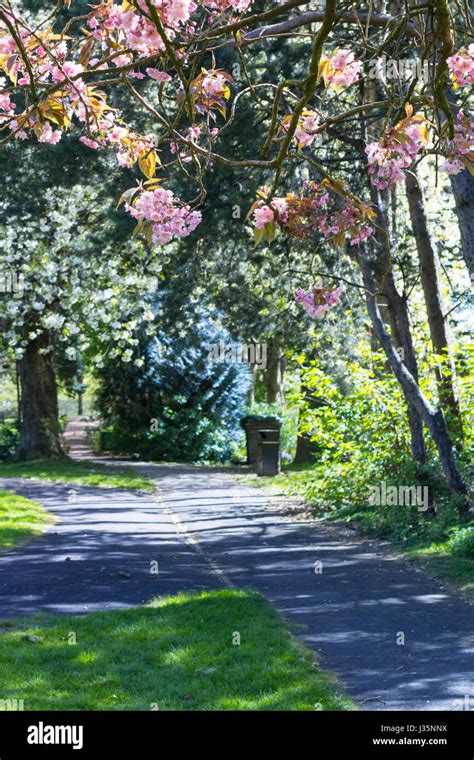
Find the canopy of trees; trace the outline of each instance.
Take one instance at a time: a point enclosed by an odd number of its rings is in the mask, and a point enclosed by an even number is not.
[[[262,3],[258,0],[106,0],[95,5],[69,0],[50,8],[27,0],[0,4],[0,159],[5,178],[0,212],[2,269],[17,276],[18,292],[3,293],[2,306],[4,350],[16,359],[22,398],[20,457],[62,455],[56,383],[78,389],[86,372],[97,373],[103,408],[117,419],[106,393],[121,395],[107,380],[125,365],[135,389],[145,380],[141,369],[151,358],[154,342],[180,341],[184,335],[163,325],[172,313],[175,321],[207,317],[234,339],[265,343],[269,357],[263,374],[254,367],[253,400],[277,404],[292,403],[300,415],[296,458],[310,458],[337,443],[342,457],[359,455],[371,437],[379,442],[381,460],[400,452],[422,470],[435,459],[462,513],[470,507],[464,460],[469,449],[467,319],[470,279],[474,273],[474,124],[468,110],[474,75],[472,21],[466,4],[454,0],[354,3],[334,0]],[[158,368],[148,391],[162,404],[164,386],[180,393]],[[158,304],[170,288],[182,295],[178,311],[162,313]],[[189,332],[191,347],[204,338],[197,329]],[[205,417],[205,392],[201,388],[197,407]],[[150,413],[149,396],[141,417],[143,431]]]

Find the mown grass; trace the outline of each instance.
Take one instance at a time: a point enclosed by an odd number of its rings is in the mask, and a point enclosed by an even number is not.
[[[91,614],[79,617],[47,616],[28,621],[0,623],[0,698],[23,700],[25,710],[355,710],[355,704],[344,695],[332,675],[320,670],[315,662],[315,655],[294,639],[276,611],[258,593],[236,590],[182,595],[156,601],[145,607]],[[240,646],[235,642],[240,633]]]
[[[36,502],[22,497],[8,490],[0,490],[0,550],[8,549],[33,537],[42,531],[47,524],[53,521],[52,515],[44,509]]]
[[[153,483],[136,472],[132,468],[111,466],[93,462],[82,461],[80,462],[70,459],[62,460],[40,460],[28,462],[8,462],[0,463],[0,478],[25,478],[92,486],[125,488],[149,493],[155,489]]]
[[[354,524],[362,534],[380,538],[393,544],[393,551],[401,557],[416,562],[439,579],[450,583],[467,595],[474,598],[474,555],[472,551],[473,539],[466,547],[466,556],[459,556],[456,552],[452,539],[465,525],[474,533],[474,522],[471,518],[461,523],[456,507],[447,497],[438,499],[439,509],[435,517],[422,515],[416,507],[402,506],[373,506],[368,503],[366,483],[355,483],[343,475],[344,471],[330,463],[293,465],[283,466],[281,474],[272,478],[243,476],[240,480],[257,487],[276,489],[280,492],[303,499],[305,515]],[[402,484],[415,481],[401,477]]]

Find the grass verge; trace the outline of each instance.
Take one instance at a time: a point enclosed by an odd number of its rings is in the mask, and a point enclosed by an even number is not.
[[[9,478],[17,478],[36,479],[57,482],[64,482],[72,484],[105,487],[125,488],[143,492],[154,492],[154,483],[135,472],[132,468],[111,466],[92,462],[80,462],[70,459],[52,460],[24,462],[10,462],[0,463],[0,477]]]
[[[44,509],[36,502],[25,498],[7,490],[0,490],[0,550],[8,549],[19,543],[25,542],[42,531],[45,525],[53,521],[52,515]]]
[[[318,669],[314,654],[294,639],[276,611],[258,593],[236,590],[186,594],[154,601],[150,606],[77,617],[47,616],[28,621],[0,623],[0,697],[4,700],[23,700],[25,710],[348,710],[357,708],[343,693],[332,675]],[[235,644],[239,633],[240,645]]]

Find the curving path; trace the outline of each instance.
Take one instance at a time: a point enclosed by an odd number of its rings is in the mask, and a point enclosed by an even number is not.
[[[11,617],[39,611],[73,613],[141,604],[152,597],[185,590],[220,588],[232,585],[260,590],[295,626],[293,631],[322,656],[322,666],[335,672],[364,710],[462,710],[466,704],[474,705],[474,607],[419,571],[380,552],[375,543],[355,537],[351,531],[327,524],[291,520],[280,513],[276,498],[256,488],[237,484],[227,472],[196,466],[129,464],[158,482],[161,500],[114,489],[75,488],[72,495],[67,486],[8,481],[8,486],[39,500],[61,520],[27,547],[0,556],[0,617]],[[158,576],[150,573],[150,562],[158,561]]]

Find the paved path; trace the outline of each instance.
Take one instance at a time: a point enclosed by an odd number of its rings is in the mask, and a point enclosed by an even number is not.
[[[172,593],[183,589],[222,588],[224,584],[259,589],[297,627],[294,632],[322,655],[322,666],[337,673],[349,692],[367,709],[461,710],[466,699],[474,703],[474,607],[446,591],[438,582],[377,551],[376,545],[338,527],[290,520],[268,503],[268,492],[236,484],[228,474],[200,467],[133,464],[142,472],[157,479],[164,504],[155,503],[150,497],[90,488],[76,488],[75,503],[66,501],[68,488],[45,486],[42,496],[34,485],[20,487],[38,497],[63,520],[26,548],[0,557],[0,617],[40,610],[73,612],[139,604],[153,596]],[[150,561],[159,561],[159,576],[149,574]],[[322,562],[322,573],[314,572],[318,562]]]
[[[205,559],[178,535],[172,519],[151,496],[117,489],[72,486],[10,479],[0,481],[0,486],[12,489],[25,496],[39,501],[59,519],[41,535],[25,546],[0,555],[0,618],[15,617],[40,612],[79,614],[99,610],[144,604],[155,596],[174,594],[185,589],[222,588]],[[152,562],[158,562],[158,576],[150,571]]]

